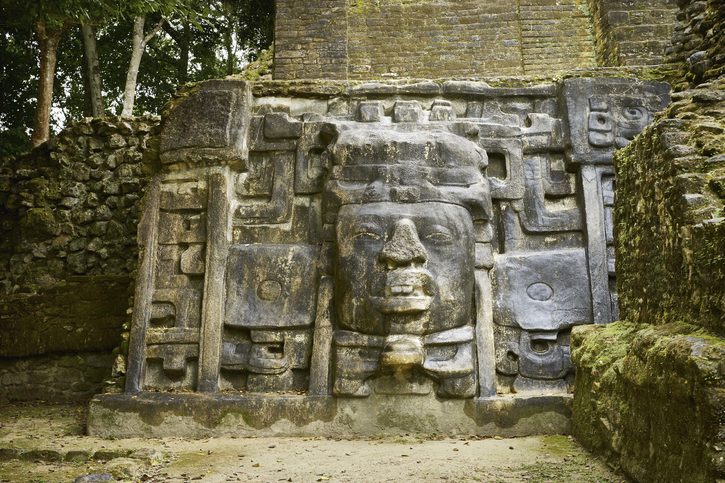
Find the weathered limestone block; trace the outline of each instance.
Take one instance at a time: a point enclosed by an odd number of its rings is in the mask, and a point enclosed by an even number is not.
[[[242,81],[208,81],[197,85],[174,100],[166,117],[160,141],[160,158],[163,163],[191,162],[196,163],[204,163],[206,158],[219,159],[226,158],[228,162],[238,161],[246,157],[246,133],[251,99],[248,84]]]
[[[657,82],[637,83],[622,79],[586,79],[572,79],[565,81],[564,95],[566,99],[571,133],[572,162],[611,163],[614,151],[627,145],[652,119],[654,113],[660,111],[669,104],[669,84]]]
[[[574,404],[573,433],[585,446],[607,456],[610,462],[639,482],[686,481],[701,482],[712,481],[725,477],[725,397],[725,371],[723,365],[725,358],[725,342],[691,326],[676,324],[656,326],[618,322],[605,327],[597,326],[577,327],[572,334],[572,354],[577,370]]]

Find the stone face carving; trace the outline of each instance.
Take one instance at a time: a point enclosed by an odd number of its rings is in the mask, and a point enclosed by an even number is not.
[[[507,90],[469,82],[358,85],[294,98],[276,93],[276,84],[210,83],[170,115],[162,144],[162,159],[173,166],[150,189],[141,231],[144,253],[136,295],[129,358],[127,393],[176,390],[226,395],[263,393],[336,398],[436,397],[445,399],[494,398],[499,394],[565,394],[572,375],[568,336],[573,325],[611,322],[616,316],[612,207],[614,202],[613,151],[627,143],[668,102],[666,85],[618,79],[570,79],[560,84]],[[215,107],[193,133],[187,117],[208,105]]]
[[[468,398],[476,393],[473,302],[475,249],[474,219],[487,221],[492,214],[487,180],[482,176],[487,164],[486,153],[476,143],[445,133],[400,133],[384,131],[351,131],[341,133],[333,149],[335,168],[328,186],[331,196],[339,205],[336,222],[335,296],[336,321],[335,344],[336,367],[333,392],[338,395],[363,396],[371,392],[365,380],[373,376],[389,374],[415,383],[400,386],[397,390],[384,382],[381,390],[387,394],[425,391],[417,375],[426,374],[439,381],[438,395]]]

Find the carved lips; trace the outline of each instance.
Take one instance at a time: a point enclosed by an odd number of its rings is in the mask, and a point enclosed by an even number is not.
[[[433,297],[433,278],[430,272],[422,268],[414,267],[390,270],[386,275],[386,281],[382,296],[371,297],[373,303],[380,312],[397,314],[422,312],[429,310]]]

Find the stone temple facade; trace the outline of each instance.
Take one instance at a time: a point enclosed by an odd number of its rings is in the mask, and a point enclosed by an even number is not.
[[[159,118],[86,120],[72,124],[53,143],[16,160],[0,164],[0,400],[91,398],[88,431],[101,436],[325,435],[336,436],[407,434],[508,435],[568,433],[637,481],[720,481],[725,475],[725,113],[725,9],[721,0],[309,0],[277,0],[274,79],[246,82],[234,77],[184,87]]]
[[[278,2],[275,77],[286,80],[247,82],[231,79],[201,83],[177,98],[162,123],[159,152],[163,168],[148,187],[140,233],[142,260],[137,276],[124,393],[96,397],[91,406],[90,433],[102,435],[327,434],[383,434],[412,431],[484,435],[568,432],[574,372],[569,351],[572,327],[588,324],[606,324],[618,318],[614,240],[614,151],[627,145],[671,101],[669,84],[608,75],[495,85],[479,80],[425,80],[389,78],[531,73],[535,40],[520,35],[535,20],[557,35],[538,57],[538,68],[592,66],[595,46],[587,18],[575,5],[537,1],[511,15],[509,4],[487,7],[467,2]],[[385,33],[417,28],[414,19],[430,26],[418,49]],[[582,30],[581,45],[567,43],[565,25]],[[393,15],[414,11],[408,23]],[[382,73],[383,60],[397,68]],[[442,10],[451,15],[435,21]]]

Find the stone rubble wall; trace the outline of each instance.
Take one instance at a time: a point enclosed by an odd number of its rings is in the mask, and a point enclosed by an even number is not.
[[[85,353],[110,352],[119,342],[123,325],[129,321],[129,297],[132,293],[132,274],[136,268],[138,255],[136,233],[143,190],[154,169],[155,157],[154,137],[159,121],[158,116],[132,119],[111,118],[79,121],[70,125],[48,145],[29,154],[0,163],[0,303],[0,398],[23,399],[32,394],[47,398],[54,394],[62,399],[91,394],[110,373],[110,361],[106,366],[102,377],[97,365],[87,363]],[[60,377],[43,377],[48,390],[34,392],[26,385],[4,382],[19,380],[14,375],[27,357],[36,357],[30,363],[38,372],[46,360],[48,373]],[[79,357],[77,371],[57,370],[59,357]],[[73,381],[84,383],[80,390],[69,389]],[[86,374],[78,379],[70,374]]]
[[[673,56],[687,62],[687,71],[673,96],[673,104],[628,146],[614,157],[617,177],[617,269],[621,322],[578,329],[572,333],[572,357],[577,369],[573,424],[573,433],[586,447],[603,454],[637,481],[678,481],[709,482],[725,478],[725,239],[725,85],[722,25],[725,21],[725,9],[720,2],[680,1],[680,25],[674,35]]]
[[[666,51],[671,45],[670,39],[673,32],[677,7],[676,0],[589,0],[589,7],[592,14],[592,23],[597,42],[597,60],[600,66],[610,66],[654,65],[662,63]]]
[[[722,76],[725,72],[725,36],[723,32],[725,28],[725,4],[720,0],[676,0],[680,10],[678,14],[671,47],[668,51],[669,61],[686,64],[688,71],[687,79],[690,83],[695,84]]]
[[[483,3],[473,0],[320,0],[301,2],[290,0],[277,0],[274,78],[280,80],[319,78],[360,80],[383,77],[446,78],[466,76],[543,75],[574,68],[594,66],[594,45],[586,4],[580,0],[496,0]]]
[[[22,358],[0,358],[0,400],[25,401],[41,400],[57,402],[74,402],[87,400],[97,393],[104,380],[108,379],[114,356],[109,352],[83,352],[70,354],[59,354]]]

